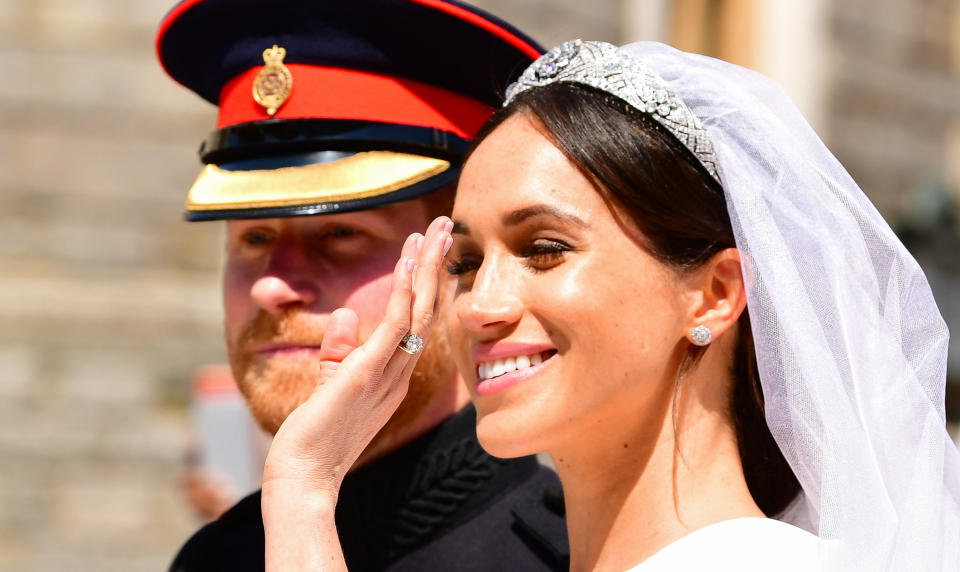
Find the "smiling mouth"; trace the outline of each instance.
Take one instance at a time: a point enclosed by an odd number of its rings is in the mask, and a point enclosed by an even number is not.
[[[529,355],[514,356],[495,360],[478,364],[477,368],[478,376],[478,381],[482,381],[498,377],[515,371],[527,369],[538,365],[550,358],[556,353],[556,350],[547,350],[549,351],[540,352]]]

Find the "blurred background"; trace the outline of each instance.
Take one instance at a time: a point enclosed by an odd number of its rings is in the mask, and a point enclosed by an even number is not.
[[[180,217],[185,192],[200,169],[195,150],[215,123],[215,109],[164,76],[153,55],[153,32],[174,0],[0,0],[0,177],[0,289],[0,571],[162,570],[204,518],[186,501],[182,478],[194,437],[196,401],[209,394],[194,388],[221,387],[204,365],[224,362],[218,280],[222,229],[219,223],[185,224]],[[547,47],[575,37],[622,43],[639,39],[658,40],[748,66],[778,79],[924,266],[941,309],[953,332],[960,330],[960,0],[486,0],[473,2],[520,27]],[[960,333],[951,343],[947,410],[953,423],[960,419]]]

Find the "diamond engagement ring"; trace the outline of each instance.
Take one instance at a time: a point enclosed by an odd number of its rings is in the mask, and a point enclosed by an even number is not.
[[[407,333],[402,338],[398,347],[405,352],[412,355],[416,355],[422,350],[424,343],[423,338],[415,334]]]

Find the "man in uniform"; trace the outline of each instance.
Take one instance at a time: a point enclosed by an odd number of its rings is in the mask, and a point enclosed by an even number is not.
[[[543,50],[511,26],[475,8],[449,0],[183,0],[163,19],[157,37],[158,57],[170,76],[219,108],[218,126],[199,149],[204,168],[185,201],[189,221],[227,220],[226,259],[223,284],[226,340],[233,374],[259,424],[272,433],[312,391],[319,372],[316,355],[328,315],[338,307],[350,307],[359,315],[361,340],[376,327],[385,309],[393,267],[407,234],[424,230],[431,219],[450,210],[458,169],[469,141],[491,113],[507,83]],[[335,517],[348,566],[357,570],[537,570],[566,568],[567,546],[556,477],[532,458],[499,460],[481,450],[474,434],[475,413],[449,358],[442,335],[434,335],[419,362],[407,397],[343,482]],[[262,570],[263,534],[259,493],[254,493],[195,534],[177,555],[171,570]]]

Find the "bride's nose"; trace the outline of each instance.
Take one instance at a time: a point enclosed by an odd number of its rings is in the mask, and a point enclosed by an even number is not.
[[[480,332],[498,327],[512,325],[519,321],[523,313],[523,303],[509,272],[499,271],[495,265],[489,265],[486,260],[478,271],[473,283],[468,291],[462,292],[455,298],[454,307],[457,317],[466,329],[476,332]]]

